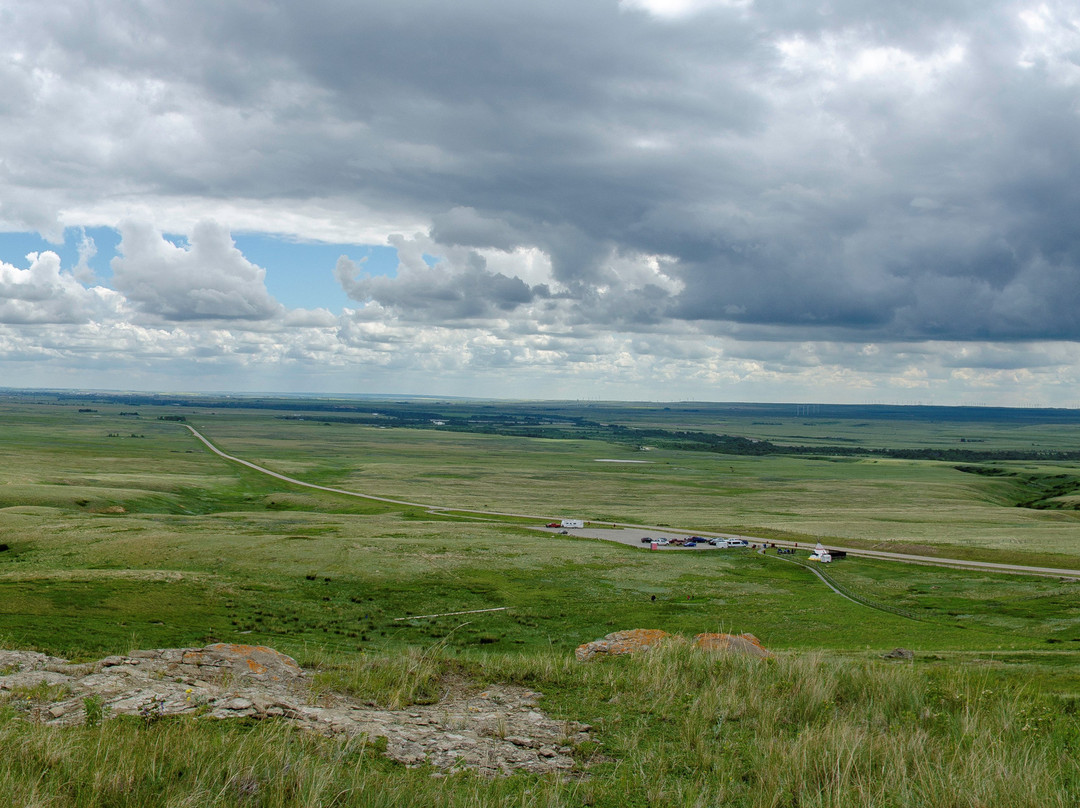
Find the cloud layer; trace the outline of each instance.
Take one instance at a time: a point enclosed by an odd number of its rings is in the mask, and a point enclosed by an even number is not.
[[[0,320],[7,325],[117,323],[189,336],[205,352],[222,329],[276,335],[282,357],[324,357],[423,374],[446,345],[459,353],[446,368],[512,367],[523,381],[554,373],[617,374],[632,388],[670,362],[682,379],[700,378],[702,396],[742,371],[772,378],[777,390],[807,367],[831,367],[850,394],[878,373],[918,387],[920,376],[977,393],[983,378],[1007,391],[1013,364],[1044,380],[1052,377],[1035,346],[1045,344],[1060,385],[1075,377],[1071,346],[1080,340],[1080,150],[1080,14],[1073,3],[997,1],[873,6],[848,1],[819,6],[727,0],[606,0],[512,4],[490,2],[228,3],[115,0],[91,5],[0,1],[6,31],[0,54],[0,228],[58,234],[64,226],[120,226],[123,240],[110,288],[81,283],[40,254],[24,269],[0,266]],[[228,233],[238,229],[396,246],[401,263],[395,276],[376,276],[346,259],[331,270],[357,305],[328,325],[327,314],[291,313],[265,290],[265,272],[236,251]],[[183,247],[160,237],[162,231],[188,234]],[[263,350],[259,340],[229,350]]]

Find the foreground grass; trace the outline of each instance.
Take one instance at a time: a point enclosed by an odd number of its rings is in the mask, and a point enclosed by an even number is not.
[[[576,772],[568,779],[524,775],[488,781],[465,773],[433,779],[430,768],[408,769],[382,757],[377,741],[327,739],[298,732],[281,723],[113,720],[96,727],[63,730],[31,724],[9,707],[0,711],[0,790],[13,805],[90,807],[164,805],[233,806],[556,805],[805,806],[1069,806],[1080,800],[1080,767],[1075,758],[1080,732],[1075,700],[1064,701],[985,672],[929,668],[877,660],[841,660],[814,653],[786,655],[766,662],[731,656],[709,656],[677,644],[634,659],[613,659],[582,666],[565,654],[544,653],[461,658],[437,651],[326,663],[318,684],[387,703],[425,700],[443,676],[468,677],[478,684],[509,681],[542,690],[549,713],[592,723],[594,739],[575,748]]]

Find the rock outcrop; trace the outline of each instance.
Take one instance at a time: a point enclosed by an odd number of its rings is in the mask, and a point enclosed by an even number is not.
[[[217,644],[202,648],[160,649],[133,652],[83,665],[33,652],[0,650],[0,696],[34,720],[53,725],[74,725],[118,715],[136,715],[150,722],[169,716],[190,715],[206,719],[242,717],[288,721],[322,734],[386,738],[386,756],[411,766],[428,764],[446,770],[468,768],[490,775],[518,772],[567,772],[573,768],[572,746],[589,738],[587,724],[550,719],[537,705],[542,694],[522,688],[500,685],[481,691],[464,682],[449,683],[440,703],[386,711],[347,697],[325,694],[313,699],[309,675],[290,657],[264,646]]]
[[[887,659],[914,660],[914,652],[908,649],[902,648],[896,648],[882,655],[883,658]]]
[[[703,650],[735,653],[762,658],[773,656],[760,642],[754,635],[747,633],[736,635],[721,633],[703,633],[695,636],[694,641],[694,646]]]
[[[630,654],[646,651],[662,642],[686,642],[680,635],[671,635],[664,631],[653,629],[630,629],[611,633],[602,638],[582,645],[577,648],[575,654],[578,661],[587,661],[599,656],[610,656]],[[736,635],[717,633],[703,633],[695,636],[693,646],[701,650],[736,653],[763,658],[773,656],[753,634]]]
[[[579,646],[574,653],[578,661],[587,661],[597,656],[610,656],[630,654],[647,650],[671,636],[666,631],[655,629],[631,629],[611,633],[600,639]]]

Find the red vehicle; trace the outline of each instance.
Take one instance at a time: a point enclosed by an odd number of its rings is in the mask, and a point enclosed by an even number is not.
[[[551,528],[556,528],[561,527],[561,522],[552,522],[546,524],[546,527]]]

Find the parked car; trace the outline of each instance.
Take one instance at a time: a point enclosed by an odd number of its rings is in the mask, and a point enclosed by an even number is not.
[[[708,544],[714,547],[727,547],[727,541],[724,539],[713,538],[713,539],[708,540]]]
[[[749,547],[747,540],[738,539],[727,539],[727,547]]]
[[[648,544],[652,542],[652,538],[647,536],[640,538],[640,542],[644,544]]]
[[[659,546],[666,546],[670,544],[669,540],[666,538],[657,538],[655,543]]]
[[[693,540],[688,540],[690,541],[685,542],[684,547],[689,548],[694,548],[697,546],[697,542]]]

